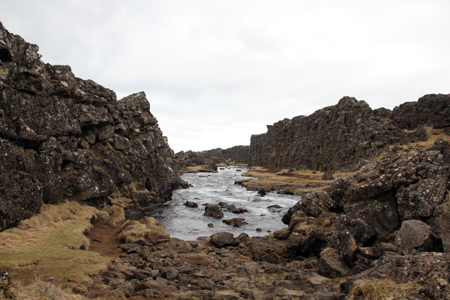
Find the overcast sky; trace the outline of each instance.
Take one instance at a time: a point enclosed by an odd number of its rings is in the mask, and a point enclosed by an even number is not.
[[[367,102],[372,108],[385,107],[390,109],[407,101],[415,101],[426,93],[450,93],[450,0],[377,0],[339,0],[308,1],[296,0],[203,0],[147,0],[0,0],[0,20],[8,30],[39,46],[43,61],[53,64],[70,65],[76,77],[92,80],[116,92],[119,98],[144,90],[150,103],[151,109],[174,151],[226,148],[236,145],[249,145],[251,135],[266,132],[266,125],[299,115],[308,115],[318,109],[335,104],[344,96],[351,96]]]

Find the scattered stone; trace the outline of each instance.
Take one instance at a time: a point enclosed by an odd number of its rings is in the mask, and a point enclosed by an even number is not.
[[[219,248],[221,248],[225,246],[234,245],[235,243],[233,234],[228,232],[219,232],[211,235],[210,240],[211,244]]]
[[[271,254],[267,254],[261,257],[261,260],[267,262],[275,264],[279,264],[281,261],[279,256],[275,253],[269,253]]]
[[[318,271],[320,275],[330,278],[334,278],[338,277],[347,276],[351,274],[351,272],[342,259],[341,259],[337,250],[332,248],[325,248],[321,253],[319,261],[319,266]]]
[[[330,279],[326,277],[320,275],[314,272],[311,273],[307,275],[306,274],[306,278],[311,284],[316,285],[322,285],[326,284],[330,282]]]
[[[268,206],[267,209],[272,213],[282,212],[280,211],[284,208],[279,205],[270,205],[272,206]]]
[[[199,205],[195,202],[187,201],[184,203],[185,206],[193,208],[197,208],[198,206]]]
[[[273,233],[274,237],[275,238],[279,240],[284,240],[288,238],[290,234],[290,230],[288,228],[284,228],[279,230],[278,230]]]
[[[213,217],[218,219],[223,218],[224,215],[222,210],[219,205],[215,204],[207,204],[205,207],[205,211],[204,216],[206,216]]]
[[[249,240],[250,240],[250,238],[248,234],[246,233],[241,233],[237,238],[236,237],[234,242],[237,244],[243,243]]]
[[[276,295],[282,297],[287,297],[287,299],[303,298],[305,295],[306,294],[302,291],[293,290],[287,289],[280,289],[275,292]]]
[[[329,246],[337,250],[340,256],[345,263],[349,266],[353,263],[357,248],[356,242],[352,235],[347,231],[338,231],[332,235],[329,242]]]
[[[238,208],[233,204],[228,204],[223,202],[219,202],[219,206],[222,208],[226,209],[231,212],[237,214],[241,214],[249,211],[245,210],[247,209],[242,208]]]
[[[400,251],[404,254],[410,254],[415,251],[431,251],[435,250],[435,239],[434,241],[432,230],[430,226],[419,220],[409,220],[407,221],[403,221],[400,229],[397,234],[396,242],[398,246]]]
[[[244,225],[248,224],[245,220],[244,218],[232,218],[234,219],[223,220],[222,222],[228,225],[235,227],[240,227]]]

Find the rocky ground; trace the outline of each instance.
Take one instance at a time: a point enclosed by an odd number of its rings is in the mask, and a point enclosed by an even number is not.
[[[111,261],[107,271],[95,279],[97,283],[108,285],[107,289],[92,290],[91,297],[108,297],[112,295],[118,299],[297,299],[450,299],[449,208],[450,203],[449,188],[448,143],[439,139],[430,151],[418,151],[394,155],[368,164],[352,177],[347,179],[337,178],[327,191],[308,193],[282,217],[287,227],[264,237],[234,236],[230,233],[220,232],[196,241],[184,241],[171,238],[163,234],[156,238],[149,238],[149,234],[134,236],[134,242],[121,244],[118,251],[119,257]]]

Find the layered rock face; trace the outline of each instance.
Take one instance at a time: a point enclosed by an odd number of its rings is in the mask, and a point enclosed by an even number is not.
[[[441,270],[426,271],[425,265],[432,266],[449,258],[450,248],[449,206],[450,168],[439,151],[416,151],[411,153],[393,155],[362,167],[356,175],[349,179],[337,178],[329,190],[322,193],[311,192],[303,196],[301,200],[286,213],[282,220],[290,226],[273,234],[276,238],[284,240],[287,248],[298,255],[307,256],[314,254],[319,258],[318,271],[322,276],[333,278],[350,276],[341,287],[349,293],[357,280],[367,278],[395,278],[401,283],[415,282],[427,289],[428,280],[434,280],[443,274]],[[436,293],[436,299],[447,299],[450,290],[440,289],[429,293]],[[399,274],[404,270],[403,265],[409,265],[407,273]],[[410,264],[416,260],[422,262],[416,266]],[[426,252],[445,252],[447,255],[432,253]],[[422,276],[428,276],[426,281]]]
[[[252,135],[250,148],[251,158],[251,164],[271,168],[308,168],[318,170],[336,170],[348,166],[356,165],[361,158],[368,158],[380,155],[388,145],[395,145],[413,141],[423,138],[424,131],[421,126],[429,125],[439,128],[450,128],[449,112],[450,102],[450,95],[428,95],[415,102],[406,103],[396,108],[392,111],[385,109],[372,110],[366,102],[347,97],[340,100],[337,105],[328,107],[317,111],[309,116],[299,116],[292,119],[286,119],[269,126],[266,134]],[[416,130],[414,132],[406,133],[400,129]]]
[[[176,171],[172,168],[174,155],[160,129],[156,119],[149,111],[149,104],[143,92],[132,95],[118,101],[114,92],[92,81],[76,78],[68,66],[52,66],[41,61],[37,46],[27,43],[19,36],[11,34],[0,24],[0,175],[2,192],[0,196],[0,230],[14,225],[38,211],[42,203],[58,203],[65,199],[101,203],[105,201],[107,196],[117,190],[124,192],[131,191],[128,187],[132,182],[147,192],[135,197],[142,204],[170,198],[172,189],[180,181]]]
[[[228,159],[230,159],[238,163],[250,164],[250,147],[248,146],[235,146],[230,148],[222,150],[223,155]]]
[[[179,152],[176,154],[177,166],[181,168],[189,166],[206,165],[214,166],[221,163],[226,163],[230,159],[236,163],[250,164],[250,146],[235,146],[230,148],[224,149],[219,148],[200,152],[188,151],[184,152],[184,151]]]
[[[403,129],[414,129],[421,125],[428,125],[437,128],[442,128],[446,129],[447,134],[450,133],[450,95],[436,94],[430,94],[421,98],[416,102],[407,102],[398,106],[393,109],[391,118],[394,124]]]

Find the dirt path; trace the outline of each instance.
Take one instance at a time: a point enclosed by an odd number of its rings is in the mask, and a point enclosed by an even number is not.
[[[119,226],[113,227],[103,222],[97,222],[93,224],[93,229],[89,233],[89,237],[91,242],[88,250],[98,252],[103,256],[112,257],[119,257],[122,252],[118,249],[119,243],[117,239],[117,234],[120,228]]]

